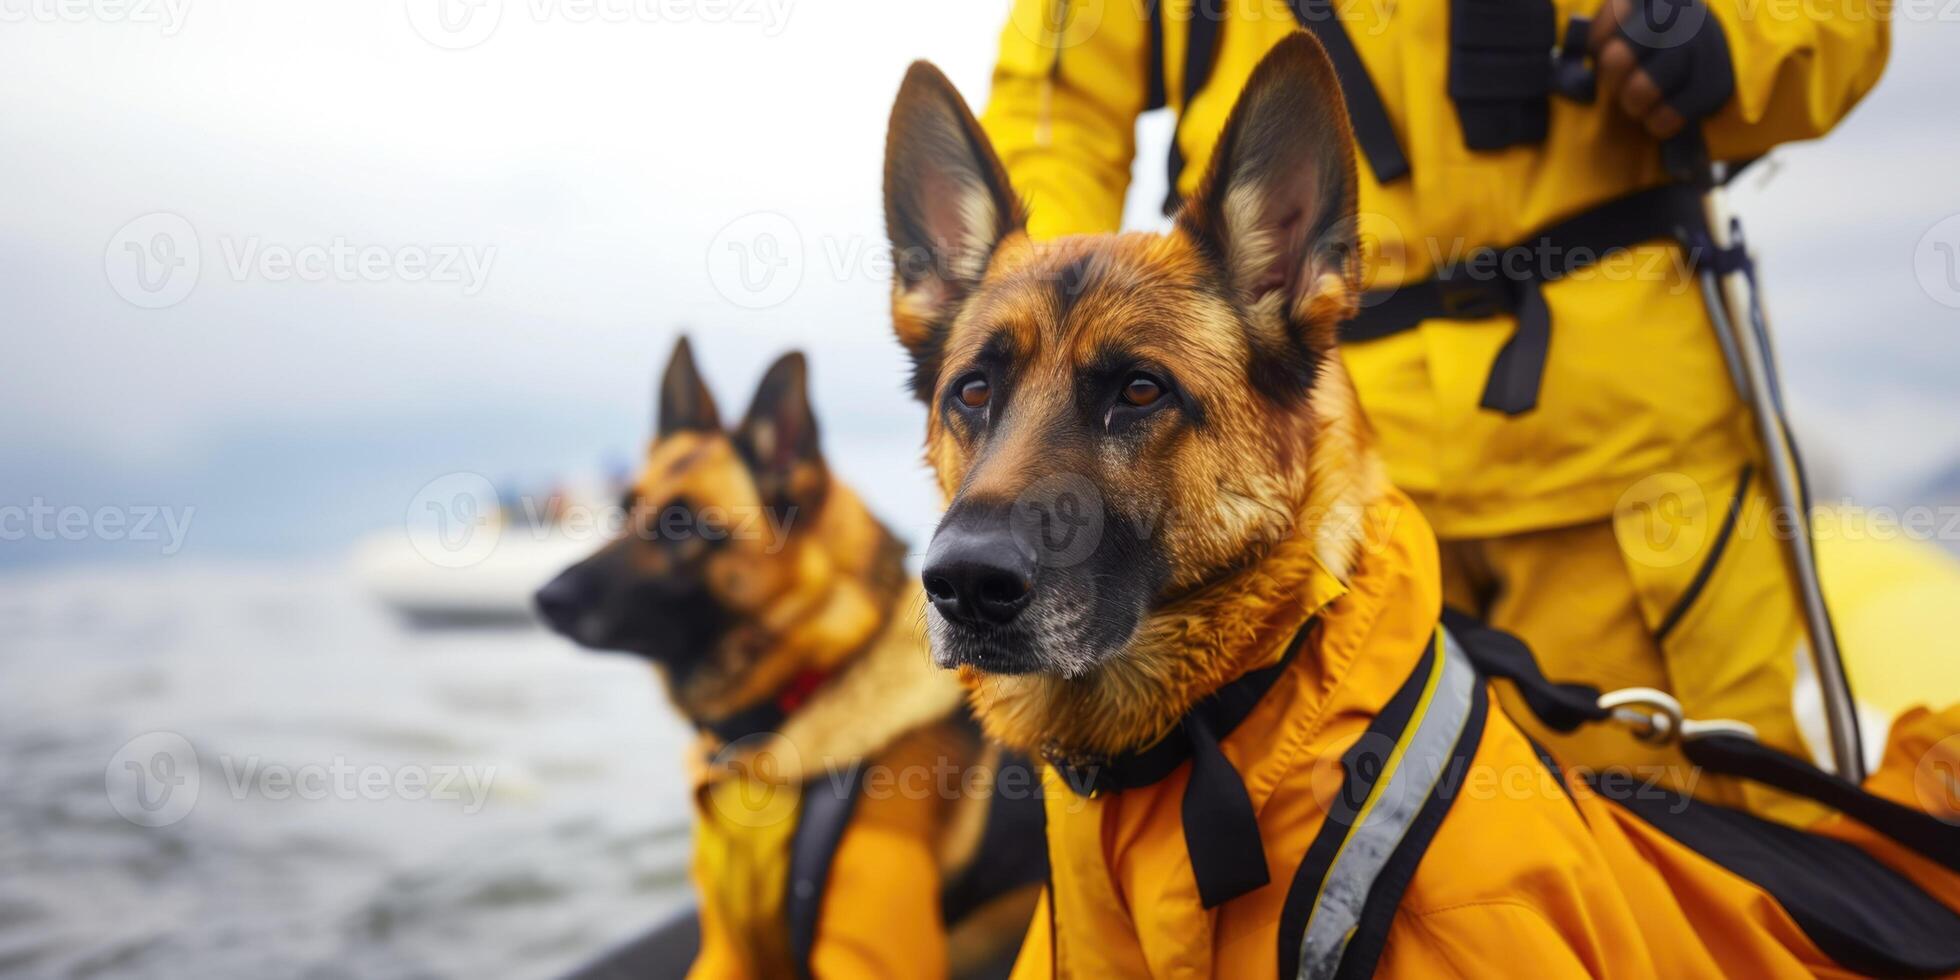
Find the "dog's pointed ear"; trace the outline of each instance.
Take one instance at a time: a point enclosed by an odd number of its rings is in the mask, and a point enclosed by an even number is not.
[[[720,431],[721,425],[715,400],[696,368],[688,339],[683,335],[677,342],[664,374],[659,393],[656,426],[657,436],[662,438],[680,431]]]
[[[1358,297],[1360,271],[1355,239],[1355,145],[1338,79],[1320,43],[1302,31],[1276,44],[1255,68],[1227,122],[1203,181],[1178,213],[1177,224],[1220,262],[1260,326],[1279,324],[1315,353],[1332,350],[1339,322],[1353,315]]]
[[[793,503],[814,504],[827,484],[827,471],[820,451],[817,422],[809,400],[806,361],[801,351],[784,354],[769,368],[758,387],[747,414],[735,434],[735,444],[749,462],[763,499],[772,504]]]
[[[999,241],[1025,226],[1025,213],[985,133],[951,82],[933,65],[922,61],[913,63],[900,88],[889,123],[884,178],[886,224],[893,255],[893,308],[895,332],[914,362],[913,391],[923,399],[936,370],[937,347],[961,303],[979,281]]]

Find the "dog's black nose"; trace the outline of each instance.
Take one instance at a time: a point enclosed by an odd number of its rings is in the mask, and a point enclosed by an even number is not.
[[[924,586],[935,607],[948,619],[971,624],[1005,625],[1015,619],[1028,604],[1037,568],[1034,556],[1021,546],[1006,525],[984,529],[973,529],[951,520],[936,533],[929,548],[922,576]]]
[[[534,593],[534,604],[539,615],[550,628],[563,635],[577,639],[575,631],[579,617],[592,601],[590,580],[580,566],[573,566],[558,575]]]

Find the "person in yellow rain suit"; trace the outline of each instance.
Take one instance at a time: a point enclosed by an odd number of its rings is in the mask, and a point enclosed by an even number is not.
[[[1782,7],[1739,0],[1457,0],[1429,3],[1297,0],[1014,0],[982,122],[1030,213],[1036,239],[1115,229],[1121,222],[1140,112],[1167,105],[1177,116],[1170,163],[1173,199],[1196,186],[1227,114],[1255,64],[1280,38],[1306,27],[1331,53],[1360,144],[1359,228],[1372,291],[1344,333],[1345,358],[1397,484],[1410,494],[1442,540],[1446,600],[1526,639],[1552,676],[1611,689],[1644,686],[1673,692],[1690,716],[1748,722],[1769,745],[1808,755],[1790,706],[1805,634],[1788,573],[1750,427],[1693,278],[1694,244],[1673,237],[1697,215],[1693,191],[1668,180],[1658,141],[1698,127],[1713,159],[1738,161],[1828,130],[1877,82],[1890,44],[1887,0]],[[1642,766],[1701,796],[1800,822],[1819,811],[1773,792],[1693,772],[1674,751],[1647,746],[1609,725],[1564,738],[1536,723],[1506,688],[1505,707],[1575,764]]]

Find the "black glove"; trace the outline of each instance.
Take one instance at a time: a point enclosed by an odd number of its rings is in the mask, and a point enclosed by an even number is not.
[[[1616,25],[1619,36],[1629,44],[1641,69],[1651,78],[1662,93],[1662,101],[1691,123],[1707,117],[1725,105],[1734,93],[1734,68],[1724,29],[1703,0],[1633,0],[1633,10]]]

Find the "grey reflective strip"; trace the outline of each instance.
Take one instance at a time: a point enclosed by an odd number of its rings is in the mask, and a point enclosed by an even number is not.
[[[1441,675],[1426,704],[1419,704],[1410,731],[1401,741],[1400,757],[1393,772],[1376,786],[1359,824],[1349,831],[1323,882],[1300,945],[1299,978],[1333,978],[1376,878],[1429,798],[1451,757],[1472,706],[1477,674],[1452,637],[1442,629]]]

